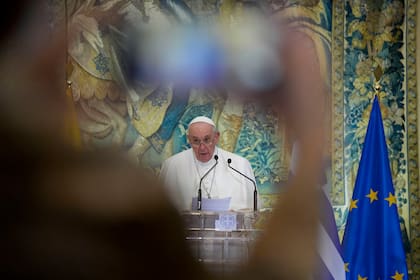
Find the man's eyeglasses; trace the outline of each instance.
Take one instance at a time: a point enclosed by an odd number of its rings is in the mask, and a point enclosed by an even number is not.
[[[212,144],[213,142],[213,141],[212,137],[205,137],[204,139],[194,138],[190,139],[190,141],[189,141],[192,146],[198,147],[202,144],[203,144],[207,146]]]

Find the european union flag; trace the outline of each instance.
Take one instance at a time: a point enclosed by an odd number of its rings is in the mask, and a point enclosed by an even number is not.
[[[390,167],[380,108],[377,96],[375,96],[366,135],[359,167],[352,198],[350,202],[349,211],[343,241],[343,252],[347,279],[367,280],[388,279],[400,280],[408,278],[407,268],[401,233],[397,208],[397,201],[395,196]]]

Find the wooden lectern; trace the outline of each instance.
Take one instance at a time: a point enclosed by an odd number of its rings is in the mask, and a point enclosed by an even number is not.
[[[215,212],[195,211],[182,213],[186,228],[186,239],[192,251],[193,256],[200,262],[204,263],[205,267],[212,273],[220,273],[225,275],[236,270],[248,260],[249,253],[251,252],[254,242],[262,229],[257,229],[256,224],[260,217],[261,213],[252,211],[246,212]]]

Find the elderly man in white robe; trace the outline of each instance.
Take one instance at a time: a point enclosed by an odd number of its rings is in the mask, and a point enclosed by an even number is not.
[[[255,208],[254,199],[257,199],[256,186],[254,174],[250,162],[243,157],[224,150],[217,146],[220,134],[217,130],[215,124],[211,119],[204,116],[200,116],[193,119],[188,126],[187,138],[191,148],[174,155],[167,159],[163,162],[160,175],[163,181],[165,186],[169,189],[170,195],[180,211],[203,210],[196,201],[197,199],[201,202],[199,192],[203,199],[225,199],[230,200],[229,204],[226,210],[238,211],[239,210],[251,210]]]

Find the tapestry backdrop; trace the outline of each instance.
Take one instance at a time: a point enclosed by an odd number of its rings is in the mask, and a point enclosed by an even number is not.
[[[95,1],[72,1],[67,2],[68,20],[68,27],[78,32],[69,42],[69,54],[72,68],[70,77],[84,143],[85,147],[96,148],[112,145],[127,151],[132,158],[146,165],[158,173],[162,161],[171,155],[188,148],[185,135],[187,126],[191,119],[198,115],[208,116],[216,122],[221,134],[219,145],[223,148],[246,157],[251,162],[256,178],[259,192],[263,195],[265,208],[270,206],[270,195],[278,193],[281,189],[282,182],[288,180],[291,143],[287,143],[282,127],[277,127],[277,116],[269,110],[263,110],[254,104],[241,103],[232,99],[228,91],[209,88],[184,88],[171,83],[163,84],[154,84],[141,81],[133,85],[128,75],[127,58],[130,54],[126,42],[128,36],[134,36],[128,31],[131,25],[152,31],[157,26],[164,28],[183,24],[187,21],[193,21],[197,25],[221,22],[232,25],[240,23],[241,14],[247,9],[259,9],[268,16],[286,19],[298,29],[310,36],[316,45],[321,63],[321,69],[326,85],[330,86],[331,56],[330,46],[331,32],[331,2],[325,1],[258,1],[259,5],[246,4],[240,1]],[[104,14],[112,10],[116,17],[110,22],[104,23]],[[326,151],[326,158],[330,157]]]

